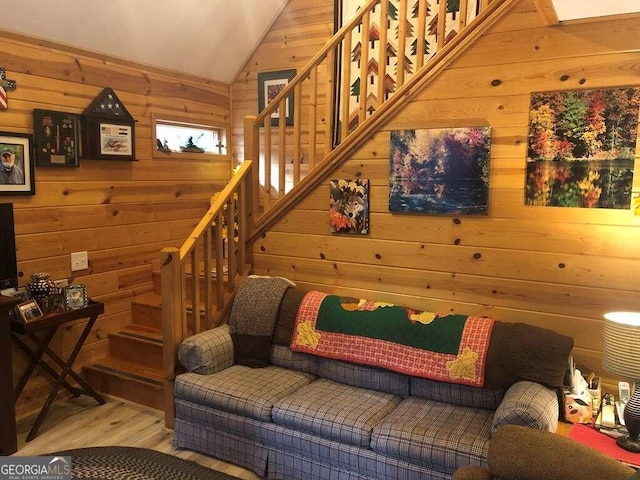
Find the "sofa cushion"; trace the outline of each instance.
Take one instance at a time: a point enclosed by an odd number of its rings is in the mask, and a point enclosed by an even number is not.
[[[415,377],[411,377],[410,382],[410,395],[431,400],[463,406],[495,410],[500,404],[504,395],[504,389],[489,389],[479,388],[463,385],[437,381],[424,378]]]
[[[386,417],[373,429],[371,447],[375,452],[388,455],[408,462],[426,466],[445,473],[452,473],[459,467],[465,465],[486,465],[486,458],[490,436],[490,430],[493,412],[487,410],[458,406],[415,397],[411,397],[402,401],[395,410]]]
[[[399,404],[401,399],[397,396],[342,384],[326,379],[317,380],[275,403],[272,413],[274,423],[284,426],[308,432],[325,438],[363,447],[367,447],[370,443],[372,429]]]
[[[317,357],[317,375],[322,378],[326,378],[338,382],[357,387],[369,389],[400,396],[405,397],[409,396],[409,377],[403,374],[380,368],[354,364],[342,361]]]
[[[271,350],[271,356],[270,360],[273,365],[317,375],[317,357],[303,353],[290,351],[290,347],[274,344]]]
[[[204,375],[189,373],[178,375],[175,381],[175,394],[176,398],[188,400],[228,412],[246,416],[267,422],[271,421],[272,406],[279,400],[307,385],[316,378],[310,374],[286,369],[276,366],[272,366],[256,369],[239,365],[235,365],[216,374]]]

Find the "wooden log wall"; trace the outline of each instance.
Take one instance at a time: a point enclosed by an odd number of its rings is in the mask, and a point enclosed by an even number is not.
[[[7,78],[17,81],[17,89],[8,92],[9,109],[0,111],[0,132],[33,133],[33,108],[81,113],[106,86],[112,88],[135,120],[135,162],[82,159],[79,168],[35,168],[36,196],[0,196],[0,202],[14,203],[20,285],[25,285],[33,272],[48,271],[53,279],[68,278],[70,282],[86,284],[90,297],[104,302],[106,311],[98,320],[76,363],[77,369],[107,355],[108,334],[131,322],[131,299],[137,294],[152,290],[152,269],[159,267],[160,249],[169,246],[179,246],[208,209],[211,194],[222,189],[231,176],[230,155],[217,156],[213,159],[191,158],[186,154],[154,157],[155,141],[152,131],[152,114],[166,119],[175,118],[230,128],[230,98],[228,85],[71,49],[6,32],[0,38],[0,66],[5,68]],[[38,372],[26,387],[17,406],[18,417],[41,407],[51,384],[46,376]],[[85,323],[81,321],[61,329],[51,345],[65,357],[70,352]],[[71,273],[70,252],[88,251],[89,269]],[[26,362],[23,353],[14,348],[14,377],[16,381]]]
[[[370,234],[365,236],[331,235],[329,225],[329,182],[312,192],[253,246],[255,273],[287,276],[303,288],[392,302],[421,309],[487,315],[509,322],[524,322],[549,328],[575,338],[574,355],[581,370],[602,374],[611,387],[614,381],[601,370],[603,313],[616,309],[640,310],[640,217],[627,210],[545,207],[533,207],[524,205],[524,192],[529,106],[531,92],[627,86],[640,86],[640,23],[636,15],[548,27],[530,0],[519,4],[424,92],[408,104],[404,111],[380,130],[358,153],[346,159],[330,178],[370,179]],[[391,130],[470,126],[487,125],[492,126],[489,208],[487,217],[392,214],[388,213],[390,138]],[[281,51],[258,51],[245,73],[252,79],[253,70],[286,63],[286,44]],[[634,196],[640,192],[640,169],[637,155],[633,188]],[[334,0],[313,3],[329,8]],[[232,115],[244,114],[249,106],[236,111]],[[318,27],[311,22],[309,34]],[[290,8],[297,9],[297,2],[292,0]],[[304,22],[296,30],[305,32]]]

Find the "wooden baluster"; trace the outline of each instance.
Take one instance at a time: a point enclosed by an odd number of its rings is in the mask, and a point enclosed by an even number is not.
[[[404,84],[406,52],[406,33],[407,11],[407,0],[399,0],[399,20],[398,43],[397,72],[397,77],[396,79],[397,83],[396,87],[399,88]]]
[[[272,138],[271,119],[266,117],[264,128],[264,171],[265,187],[264,210],[265,212],[270,208],[272,201]]]
[[[216,309],[219,313],[223,309],[225,304],[224,299],[224,280],[223,271],[224,267],[223,262],[223,252],[224,248],[223,243],[222,227],[223,217],[222,212],[218,212],[215,218],[214,235],[216,258],[215,256],[216,282]]]
[[[447,4],[446,0],[440,0],[438,15],[437,36],[437,48],[439,52],[445,43],[446,27],[446,10]]]
[[[318,90],[318,67],[314,67],[311,72],[310,77],[310,89],[309,112],[309,139],[308,156],[307,160],[308,168],[307,174],[312,170],[315,165],[316,145],[316,137],[317,133],[316,120],[317,112]]]
[[[234,281],[237,270],[236,253],[237,248],[235,238],[235,202],[232,195],[226,203],[225,215],[227,228],[227,264],[228,269],[227,284],[227,291],[231,293],[235,289]],[[221,272],[221,278],[223,278],[223,272]]]
[[[252,199],[253,202],[252,209],[254,217],[253,221],[257,220],[260,211],[259,206],[260,194],[259,196],[260,186],[259,169],[260,159],[260,138],[259,127],[255,124],[256,116],[246,116],[244,120],[245,150],[245,160],[251,160],[253,163],[252,174],[252,181],[255,194]]]
[[[193,334],[201,332],[200,305],[199,265],[198,260],[198,242],[194,246],[191,252],[191,298],[193,326]]]
[[[361,125],[366,120],[367,108],[368,86],[369,47],[370,19],[370,13],[366,13],[362,18],[361,43],[360,82],[359,107],[358,110],[358,125]]]
[[[418,17],[418,29],[416,43],[417,41],[416,50],[416,70],[419,70],[424,65],[425,59],[424,45],[425,41],[426,33],[426,22],[427,0],[419,0]]]
[[[383,0],[381,3],[380,26],[379,56],[378,61],[379,63],[378,78],[377,107],[381,106],[385,101],[385,87],[387,72],[387,57],[388,29],[387,25],[388,23],[388,0]]]
[[[247,263],[246,254],[247,230],[246,226],[248,222],[247,201],[247,194],[251,192],[251,186],[247,181],[240,183],[238,193],[238,243],[239,247],[238,252],[238,264],[240,273],[243,273]]]
[[[211,263],[212,255],[212,229],[211,227],[205,231],[203,236],[204,252],[203,270],[204,272],[204,309],[205,329],[209,329],[213,327],[212,314],[212,267]]]
[[[459,27],[461,32],[464,28],[465,28],[467,24],[467,20],[469,3],[470,0],[460,0]]]
[[[351,69],[351,56],[352,32],[348,30],[343,41],[342,64],[342,75],[341,80],[342,84],[341,99],[341,114],[340,143],[345,140],[349,132],[350,97]]]
[[[281,199],[286,193],[285,185],[286,175],[286,133],[287,129],[286,122],[286,116],[287,112],[286,107],[287,102],[285,97],[279,104],[279,122],[278,126],[279,132],[279,142],[278,146],[279,158],[279,176],[278,199]]]
[[[321,155],[321,158],[329,153],[333,149],[334,141],[334,130],[335,112],[336,110],[334,98],[337,93],[335,89],[336,83],[336,74],[335,70],[336,66],[335,59],[336,55],[333,49],[328,52],[327,57],[326,73],[327,77],[325,99],[325,128],[324,151]],[[313,166],[315,166],[315,158],[314,160]]]
[[[302,121],[301,117],[302,97],[302,81],[294,86],[294,98],[293,111],[294,121],[293,144],[293,186],[297,185],[300,181],[301,148],[301,129]],[[310,124],[310,128],[314,124]]]

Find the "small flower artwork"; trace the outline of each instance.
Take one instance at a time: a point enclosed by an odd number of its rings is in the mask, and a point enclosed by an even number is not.
[[[332,233],[369,234],[369,181],[360,179],[354,180],[349,180],[333,179],[330,183],[330,225]]]

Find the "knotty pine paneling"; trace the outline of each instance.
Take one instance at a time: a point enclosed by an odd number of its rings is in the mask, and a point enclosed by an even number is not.
[[[640,218],[628,210],[584,209],[524,206],[524,193],[529,101],[531,92],[605,87],[640,86],[640,42],[638,17],[602,19],[547,28],[530,0],[521,1],[438,78],[408,102],[403,111],[380,128],[364,146],[330,173],[325,184],[311,192],[253,246],[255,273],[287,276],[303,288],[392,302],[426,310],[490,315],[500,320],[540,325],[574,337],[576,362],[585,371],[593,370],[607,377],[601,366],[602,314],[613,309],[640,309],[640,248]],[[448,127],[484,125],[492,126],[489,214],[485,217],[390,214],[388,210],[389,131],[400,129]],[[370,181],[370,234],[362,236],[331,235],[329,227],[329,178],[362,178]],[[285,44],[279,57],[267,58],[259,49],[245,74],[251,78],[253,68],[283,64],[288,54]],[[246,114],[250,83],[243,84],[242,114]],[[640,193],[640,177],[636,174],[632,191]],[[638,154],[635,171],[640,172]],[[241,120],[234,117],[234,128]]]
[[[229,85],[200,78],[165,71],[32,39],[8,32],[0,38],[0,65],[6,69],[8,77],[17,81],[17,89],[9,92],[9,109],[0,111],[0,131],[33,133],[33,112],[35,108],[81,113],[106,86],[112,88],[136,121],[136,162],[81,159],[79,168],[35,168],[36,196],[2,196],[0,202],[14,202],[20,284],[24,286],[33,272],[48,271],[54,279],[67,278],[74,283],[85,283],[91,297],[105,302],[105,313],[99,318],[76,363],[76,370],[108,354],[108,334],[131,323],[131,300],[135,295],[153,290],[152,270],[159,267],[161,249],[167,246],[179,246],[206,211],[213,193],[222,189],[231,176],[231,155],[216,156],[208,160],[192,159],[186,154],[154,158],[155,140],[152,131],[152,114],[162,118],[178,117],[223,127],[230,131],[230,102]],[[27,386],[17,406],[18,415],[29,413],[43,405],[50,386],[47,376],[39,373]],[[84,324],[82,320],[61,328],[53,341],[54,349],[67,357]],[[70,271],[70,252],[88,251],[90,269],[76,272]],[[14,376],[16,380],[26,363],[23,353],[14,348]]]

